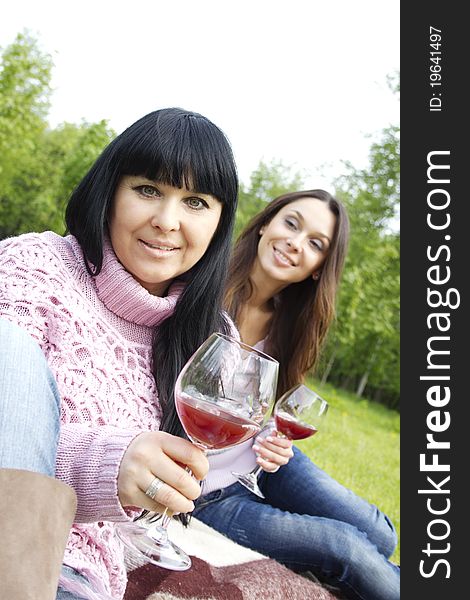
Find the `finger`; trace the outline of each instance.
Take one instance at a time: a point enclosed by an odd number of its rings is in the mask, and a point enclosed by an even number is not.
[[[173,513],[184,513],[194,511],[194,503],[190,500],[166,484],[158,491],[154,500],[144,493],[148,486],[143,485],[142,489],[136,485],[128,485],[119,493],[119,498],[123,507],[128,508],[139,507],[154,512],[164,512],[165,509],[169,509]],[[143,480],[150,482],[154,480],[154,476],[150,475]]]
[[[274,473],[278,471],[281,465],[272,462],[264,459],[260,456],[258,456],[256,460],[257,464],[261,466],[263,470],[269,473]]]
[[[161,437],[159,444],[164,453],[175,461],[188,467],[196,479],[201,480],[206,476],[209,468],[208,460],[202,451],[189,441],[163,432],[158,432]]]
[[[261,458],[274,463],[278,465],[286,465],[291,457],[290,454],[287,454],[288,451],[284,449],[281,450],[275,447],[275,450],[273,451],[269,449],[265,446],[258,446],[257,444],[253,445],[253,449]]]
[[[255,445],[259,447],[263,447],[265,449],[289,459],[293,456],[292,442],[289,440],[287,440],[288,444],[283,443],[282,445],[276,443],[277,439],[278,438],[274,438],[274,441],[269,441],[269,438],[264,439],[256,439]]]
[[[148,489],[150,485],[155,479],[155,475],[145,470],[145,473],[141,475],[134,480],[126,480],[126,485],[122,484],[121,489],[119,494],[119,498],[123,507],[140,507],[155,512],[162,512],[167,508],[173,513],[184,513],[194,511],[194,505],[193,501],[164,482],[152,498],[145,493]]]
[[[165,494],[164,489],[162,493],[159,492],[155,500],[153,500],[146,495],[142,490],[137,490],[134,497],[133,506],[149,510],[149,511],[162,513],[167,510],[174,514],[192,512],[194,509],[194,503],[176,492],[175,495]],[[169,501],[160,501],[160,496],[164,495]]]
[[[199,470],[199,475],[205,473],[207,465],[207,460],[201,451],[186,440],[161,432],[143,432],[132,441],[123,456],[118,475],[118,495],[122,506],[137,506],[155,510],[155,503],[144,494],[152,480],[157,476],[164,481],[168,488],[164,488],[157,499],[161,504],[166,503],[174,512],[187,512],[193,509],[192,500],[200,496],[200,486],[190,474],[186,472],[184,467],[187,462]]]
[[[146,484],[138,492],[137,498],[141,501],[143,507],[148,508],[153,511],[162,512],[162,508],[168,508],[172,513],[187,512],[191,512],[194,508],[194,503],[188,498],[159,477],[158,478],[161,482],[156,492],[152,494],[153,497],[149,496],[146,492],[151,484],[155,481],[155,476],[151,473],[146,480]],[[200,491],[199,489],[198,496]]]
[[[268,436],[267,437],[263,439],[268,443],[272,444],[278,447],[288,449],[288,448],[292,448],[293,442],[289,439],[283,436],[278,436],[276,431],[275,433]]]
[[[288,458],[292,458],[293,454],[292,446],[287,447],[281,446],[271,443],[267,441],[263,441],[255,444],[270,451],[278,454]]]
[[[200,484],[192,475],[188,470],[163,453],[157,453],[150,459],[149,466],[150,472],[149,477],[153,478],[156,477],[164,481],[167,486],[189,499],[194,500],[200,496],[201,491]],[[152,481],[145,480],[141,482],[141,488],[145,491]],[[157,497],[162,498],[160,493]]]

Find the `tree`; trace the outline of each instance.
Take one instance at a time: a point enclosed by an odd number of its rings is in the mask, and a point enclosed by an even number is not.
[[[88,170],[102,150],[113,138],[114,132],[109,128],[107,121],[103,120],[97,123],[90,123],[84,122],[80,125],[64,123],[55,129],[46,131],[43,140],[43,159],[42,171],[46,177],[41,186],[45,203],[50,208],[50,213],[47,217],[44,225],[60,233],[64,233],[65,227],[63,219],[65,205],[71,193]]]
[[[40,52],[36,43],[26,32],[17,36],[15,42],[3,51],[0,72],[0,235],[15,232],[21,220],[25,205],[20,199],[29,200],[31,190],[37,185],[37,175],[31,167],[31,161],[37,157],[38,142],[46,127],[45,117],[49,109],[50,86],[49,85],[52,63],[49,57]]]
[[[37,42],[28,32],[17,34],[15,41],[2,51],[0,66],[0,239],[27,231],[51,229],[60,233],[65,232],[62,215],[65,201],[76,184],[102,149],[114,135],[105,121],[94,124],[84,123],[80,125],[64,124],[56,129],[51,129],[47,122],[51,94],[50,81],[53,63],[51,57],[40,50]]]
[[[302,175],[298,172],[293,172],[292,168],[284,164],[280,161],[273,161],[268,164],[260,160],[259,166],[251,173],[249,186],[240,185],[239,200],[236,218],[234,237],[236,238],[252,217],[263,209],[266,203],[287,192],[302,189]]]
[[[346,163],[346,174],[337,180],[337,194],[347,205],[351,223],[351,240],[338,302],[338,317],[330,336],[323,363],[323,380],[329,377],[334,381],[361,394],[381,400],[396,408],[399,400],[399,240],[395,219],[398,212],[399,192],[399,129],[391,126],[383,131],[380,140],[372,144],[370,152],[370,166],[366,169],[358,170]]]

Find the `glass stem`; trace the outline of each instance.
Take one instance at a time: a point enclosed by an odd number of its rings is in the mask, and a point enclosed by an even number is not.
[[[162,515],[162,520],[161,525],[165,530],[167,529],[172,517],[171,514],[169,514],[168,508],[165,508],[165,510],[163,514]]]
[[[148,512],[144,519],[143,518],[145,524],[150,525],[160,522],[159,527],[167,529],[168,526],[171,520],[171,514],[167,514],[170,512],[166,507],[163,513],[153,512]]]
[[[167,507],[163,513],[151,513],[150,517],[146,519],[147,523],[151,526],[147,530],[147,535],[154,541],[161,544],[165,544],[168,539],[168,534],[167,530],[168,526],[171,521],[171,513],[170,515]]]

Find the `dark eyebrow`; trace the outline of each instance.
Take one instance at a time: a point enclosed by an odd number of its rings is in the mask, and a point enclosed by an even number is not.
[[[299,211],[294,209],[293,212],[296,214],[298,219],[304,224],[305,224],[305,220],[303,216]],[[325,234],[317,231],[316,234],[320,237],[321,237],[325,239],[331,244],[331,241],[329,237]]]
[[[150,179],[144,175],[143,175],[139,177],[141,177],[146,180],[150,183],[156,186],[161,185],[172,185],[166,183],[159,180]],[[187,192],[191,194],[194,194],[200,196],[205,196],[214,197],[213,194],[201,192],[197,190],[191,188],[191,189],[186,188]]]

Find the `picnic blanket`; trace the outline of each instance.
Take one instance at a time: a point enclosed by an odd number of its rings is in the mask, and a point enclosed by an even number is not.
[[[189,526],[185,528],[176,520],[172,521],[169,528],[170,538],[190,555],[192,560],[192,566],[188,571],[178,572],[159,568],[129,554],[127,558],[129,581],[124,600],[336,600],[341,597],[338,593],[323,586],[319,582],[297,574],[274,560],[236,544],[193,517]]]

